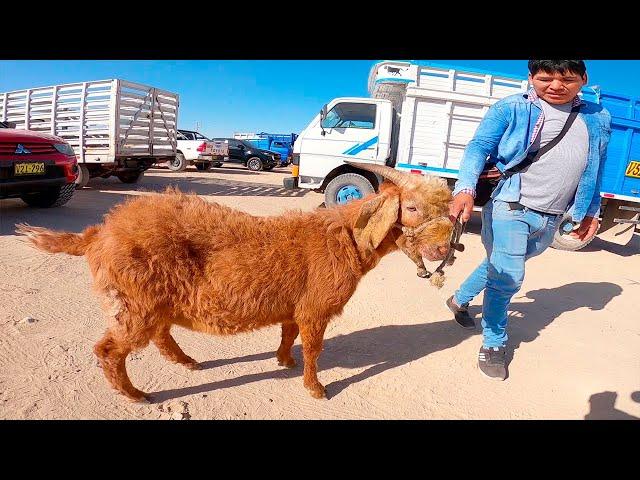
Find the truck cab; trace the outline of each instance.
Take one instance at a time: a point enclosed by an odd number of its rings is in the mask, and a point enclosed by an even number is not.
[[[298,179],[297,187],[325,190],[326,205],[344,203],[353,198],[360,198],[376,189],[381,180],[373,174],[356,169],[346,164],[344,160],[392,165],[392,133],[396,115],[391,102],[385,99],[342,97],[337,98],[326,104],[310,123],[300,134],[296,140],[293,151],[293,177]]]

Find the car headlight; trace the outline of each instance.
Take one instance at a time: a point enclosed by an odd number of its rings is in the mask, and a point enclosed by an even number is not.
[[[75,156],[75,153],[73,149],[69,144],[65,143],[60,143],[58,144],[53,144],[54,148],[59,152],[63,154],[71,156]]]

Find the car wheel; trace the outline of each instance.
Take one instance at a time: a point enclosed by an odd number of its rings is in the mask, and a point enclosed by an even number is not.
[[[34,207],[45,208],[62,206],[68,202],[72,197],[76,188],[75,182],[41,192],[31,193],[25,194],[20,197],[27,205]]]
[[[375,190],[371,182],[365,177],[359,174],[353,173],[345,173],[338,176],[331,180],[325,189],[325,203],[328,208],[338,205],[344,204],[352,200],[362,198],[368,194],[373,193]]]
[[[211,166],[211,163],[209,162],[196,162],[195,165],[197,170],[200,171],[204,171],[208,170]]]
[[[180,171],[184,171],[187,167],[187,161],[182,153],[176,153],[176,157],[168,162],[168,168],[173,171],[179,172]]]
[[[90,173],[88,168],[86,164],[78,163],[78,175],[75,181],[76,188],[81,188],[85,187],[88,183],[90,178]]]
[[[144,176],[144,171],[127,171],[125,172],[119,172],[115,174],[118,179],[123,183],[128,184],[136,183]]]
[[[261,159],[257,157],[251,157],[247,162],[247,168],[250,170],[254,171],[258,171],[263,170],[263,164]]]
[[[216,162],[211,165],[214,167],[222,167],[223,163],[221,162]]]

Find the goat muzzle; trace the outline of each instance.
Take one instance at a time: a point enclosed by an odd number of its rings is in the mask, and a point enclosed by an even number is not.
[[[439,250],[443,247],[438,247],[433,250],[444,256],[441,263],[433,273],[428,271],[425,278],[429,278],[436,273],[442,275],[444,266],[453,264],[456,258],[454,255],[456,251],[463,252],[465,249],[464,245],[460,243],[460,239],[464,231],[466,224],[461,221],[461,214],[459,214],[454,224],[446,253]],[[395,226],[401,229],[406,238],[409,245],[413,246],[418,234],[430,225],[443,219],[451,220],[450,218],[442,216],[424,222],[416,227],[409,227],[396,223]]]

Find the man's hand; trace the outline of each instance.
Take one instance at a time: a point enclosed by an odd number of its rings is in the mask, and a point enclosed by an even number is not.
[[[571,232],[570,236],[577,239],[581,241],[592,237],[596,232],[599,226],[599,221],[597,218],[586,216],[580,224],[579,228]]]
[[[450,217],[454,223],[460,213],[462,210],[461,222],[467,222],[470,218],[474,204],[474,199],[472,195],[464,192],[460,192],[454,196],[452,203],[450,205]]]

